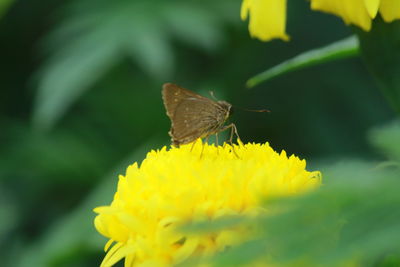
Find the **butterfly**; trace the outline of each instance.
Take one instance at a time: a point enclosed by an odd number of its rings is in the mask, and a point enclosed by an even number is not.
[[[227,125],[224,124],[232,113],[232,105],[225,101],[217,101],[204,97],[189,90],[172,83],[164,83],[162,91],[162,96],[167,114],[171,121],[171,128],[169,132],[173,145],[177,146],[190,143],[200,138],[207,138],[211,135],[216,135],[216,140],[218,144],[218,133],[231,128],[231,135],[230,142],[231,144],[234,132],[239,139],[236,126],[232,123]]]

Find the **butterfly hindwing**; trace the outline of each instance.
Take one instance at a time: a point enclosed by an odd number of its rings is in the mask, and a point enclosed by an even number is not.
[[[206,137],[219,131],[229,114],[231,105],[224,101],[214,101],[171,83],[167,83],[163,85],[162,95],[168,116],[171,120],[171,129],[169,133],[172,138],[172,142],[176,145],[189,143],[197,139]]]
[[[209,102],[213,100],[208,100],[188,98],[181,101],[177,107],[172,122],[171,133],[174,143],[187,143],[206,136],[212,134],[219,126],[218,114],[220,113],[217,103]]]

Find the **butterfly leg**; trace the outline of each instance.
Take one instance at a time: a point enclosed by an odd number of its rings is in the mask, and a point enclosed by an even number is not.
[[[190,151],[191,153],[197,141],[197,138],[192,144]]]
[[[233,141],[233,135],[236,134],[238,140],[240,141],[240,137],[239,137],[237,129],[235,124],[233,123],[230,124],[222,128],[219,132],[221,132],[230,128],[231,130],[231,132],[229,142],[231,144],[233,153],[239,158],[239,157],[234,148]],[[225,147],[225,144],[224,145]]]
[[[236,134],[237,138],[240,140],[235,124],[232,123],[231,125],[231,129],[230,144],[231,144],[233,153],[235,154],[238,159],[239,157],[235,150],[233,143],[233,135]]]
[[[218,151],[219,146],[218,139],[218,133],[215,133],[215,143],[216,141],[217,154],[219,154],[219,149]]]
[[[240,137],[239,137],[237,129],[235,124],[231,123],[233,124],[227,125],[230,126],[231,130],[230,142],[232,145],[233,139],[233,138],[234,133],[237,137],[237,140],[240,141],[241,141]]]

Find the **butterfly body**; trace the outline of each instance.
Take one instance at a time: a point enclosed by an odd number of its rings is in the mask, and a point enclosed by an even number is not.
[[[173,144],[178,146],[182,144],[188,144],[200,138],[204,138],[234,126],[233,124],[229,125],[224,125],[232,111],[232,105],[225,101],[215,101],[197,94],[189,90],[180,87],[171,83],[167,83],[163,85],[162,95],[167,114],[171,121],[171,129],[169,132]]]

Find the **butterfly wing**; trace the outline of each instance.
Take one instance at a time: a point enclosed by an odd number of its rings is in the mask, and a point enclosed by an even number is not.
[[[176,111],[177,106],[184,100],[190,98],[201,99],[210,100],[206,98],[193,92],[178,86],[178,85],[170,83],[167,83],[163,85],[162,96],[163,100],[167,113],[168,117],[172,120]]]
[[[216,132],[223,122],[227,111],[216,102],[210,99],[206,98],[188,90],[173,84],[168,83],[163,86],[162,94],[167,113],[171,120],[172,126],[170,132],[169,132],[175,145],[190,143],[198,138],[202,138],[210,135]]]
[[[219,113],[223,112],[220,108],[214,101],[207,99],[206,100],[189,98],[184,100],[177,106],[172,123],[170,134],[174,144],[187,144],[199,138],[207,137],[215,132],[220,127]]]

